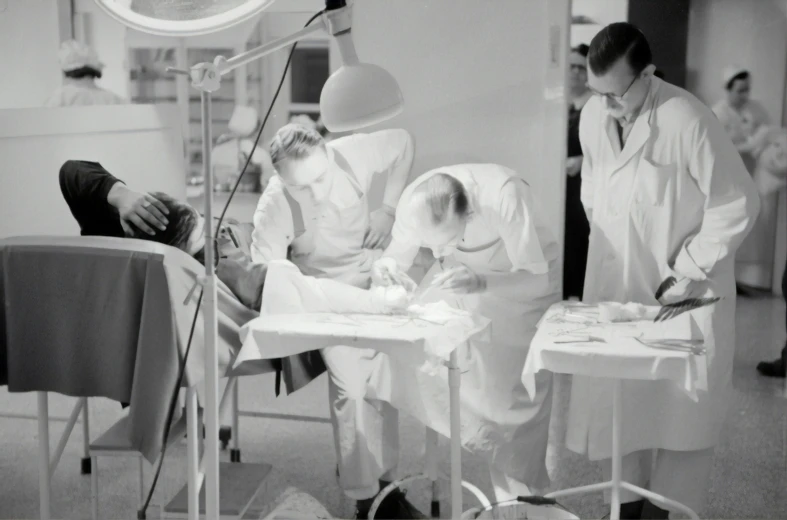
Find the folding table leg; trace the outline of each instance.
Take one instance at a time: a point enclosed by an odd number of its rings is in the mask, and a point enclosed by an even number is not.
[[[198,418],[197,395],[195,387],[191,386],[187,388],[186,399],[187,429],[188,473],[188,516],[189,520],[198,520],[200,515],[199,502],[200,485],[199,470],[199,455]]]
[[[97,457],[94,457],[94,463],[93,465],[95,470],[91,474],[91,515],[92,520],[99,520],[98,513],[98,502],[99,498],[98,489],[98,476]]]
[[[620,514],[620,492],[621,488],[622,456],[620,450],[622,423],[621,417],[622,401],[622,387],[620,379],[615,379],[613,383],[613,389],[612,436],[612,457],[611,461],[612,469],[611,505],[610,520],[619,520]]]
[[[431,509],[430,513],[432,518],[440,518],[440,512],[439,480],[438,454],[438,436],[436,432],[430,428],[426,428],[426,447],[425,449],[427,461],[427,473],[431,482]]]
[[[240,379],[236,378],[234,382],[232,405],[232,430],[230,460],[234,463],[240,463],[241,461],[240,445],[239,440],[239,418],[240,414],[239,407],[239,389]]]
[[[88,398],[80,398],[82,405],[83,445],[83,456],[81,460],[81,474],[91,474],[92,468],[91,468],[90,445],[89,411],[88,404]]]
[[[51,494],[50,485],[51,482],[50,477],[48,411],[48,393],[38,391],[37,396],[38,404],[37,408],[38,420],[39,450],[39,478],[40,516],[41,520],[50,520],[51,516],[50,503]]]
[[[460,385],[461,373],[458,364],[458,354],[455,349],[451,354],[448,367],[449,373],[450,418],[451,478],[451,519],[459,519],[462,515],[462,471],[461,462],[462,458],[461,449],[460,395]]]

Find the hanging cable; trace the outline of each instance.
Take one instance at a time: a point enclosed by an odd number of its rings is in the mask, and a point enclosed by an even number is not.
[[[203,291],[200,292],[192,323],[186,350],[179,368],[176,384],[169,404],[163,441],[156,471],[144,503],[137,513],[138,520],[144,520],[161,472],[169,439],[169,435],[180,390],[182,385],[186,364],[191,347],[193,335],[203,296]],[[230,203],[250,164],[271,113],[285,81],[297,44],[297,41],[292,46],[280,80],[265,116],[261,124],[252,148],[230,194],[216,225],[213,247],[217,250],[220,229]],[[308,26],[326,11],[322,10],[314,15],[305,23],[304,28]],[[219,258],[218,250],[216,251],[214,268],[218,266]],[[207,173],[212,176],[212,171]],[[205,122],[206,125],[212,122]]]

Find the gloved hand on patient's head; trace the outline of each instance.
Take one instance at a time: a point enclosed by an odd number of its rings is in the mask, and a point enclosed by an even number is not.
[[[136,192],[128,188],[123,183],[119,182],[112,187],[107,197],[108,202],[117,209],[121,226],[128,237],[136,237],[142,234],[153,236],[166,230],[169,221],[167,216],[170,212],[166,204],[156,194]]]

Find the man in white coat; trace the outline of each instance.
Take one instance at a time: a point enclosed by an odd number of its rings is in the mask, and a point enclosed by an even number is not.
[[[279,129],[270,146],[271,158],[277,172],[260,198],[255,214],[251,253],[253,262],[265,263],[289,257],[305,274],[332,279],[362,288],[370,287],[372,266],[389,242],[396,206],[407,183],[414,155],[414,143],[408,131],[397,129],[348,136],[326,143],[316,130],[300,125],[289,124]],[[382,361],[383,355],[371,349],[359,349],[348,345],[321,349],[322,359],[289,358],[283,361],[289,392],[309,381],[295,381],[293,374],[300,370],[313,377],[320,374],[322,361],[329,374],[329,398],[339,469],[339,482],[346,495],[357,502],[357,518],[364,518],[381,485],[391,481],[398,459],[398,413],[390,404],[367,396],[367,389],[374,370]],[[387,495],[378,512],[378,518],[412,518],[422,516],[400,493]],[[376,173],[388,173],[382,208],[370,213],[367,202],[373,178]]]
[[[708,295],[724,297],[718,304],[700,309],[694,313],[708,347],[708,387],[696,403],[668,382],[623,381],[622,447],[624,479],[682,503],[697,511],[704,507],[714,448],[718,441],[729,403],[735,342],[735,303],[734,254],[758,215],[760,202],[754,185],[736,149],[712,112],[692,95],[653,76],[654,67],[648,42],[639,30],[629,23],[615,23],[604,28],[590,44],[588,82],[595,95],[585,106],[580,121],[580,138],[584,159],[582,170],[582,201],[592,225],[584,300],[591,303],[606,301],[658,304],[655,293],[661,282],[672,275],[679,281],[664,297],[661,303]],[[611,476],[611,381],[602,379],[574,377],[567,431],[567,447],[602,463],[607,477]],[[669,512],[624,490],[621,494],[621,518],[668,518]]]

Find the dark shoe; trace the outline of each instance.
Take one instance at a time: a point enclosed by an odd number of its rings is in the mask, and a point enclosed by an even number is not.
[[[642,518],[641,514],[644,506],[645,502],[644,500],[639,500],[637,501],[621,503],[620,508],[620,520],[638,520]]]
[[[396,520],[423,519],[430,518],[419,510],[405,498],[405,493],[399,490],[394,490],[386,496],[375,513],[375,520]],[[357,509],[354,518],[358,520],[366,520],[368,517],[368,509],[365,510]]]
[[[785,378],[786,373],[787,371],[784,363],[782,359],[780,359],[770,362],[762,362],[758,364],[756,368],[760,374],[768,377]]]
[[[640,518],[643,520],[669,520],[669,511],[662,509],[651,502],[646,500],[642,509]]]

